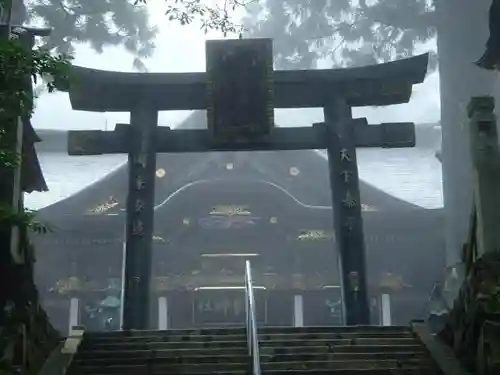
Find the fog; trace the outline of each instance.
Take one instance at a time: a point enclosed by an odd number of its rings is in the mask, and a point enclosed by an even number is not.
[[[266,283],[272,294],[263,291],[259,309],[266,303],[264,324],[291,325],[297,292],[304,294],[304,324],[319,325],[340,324],[342,316],[332,307],[341,304],[337,236],[333,231],[332,203],[327,157],[321,150],[286,153],[214,153],[199,155],[158,155],[155,179],[155,208],[153,273],[155,290],[153,327],[165,329],[166,320],[178,328],[186,328],[212,318],[218,323],[240,318],[240,312],[223,317],[196,310],[199,302],[193,291],[216,285],[228,289],[242,273],[242,260],[249,256],[255,257],[257,279],[263,283],[276,276],[279,280]],[[440,80],[435,61],[437,45],[433,30],[413,30],[409,26],[395,33],[390,25],[375,27],[369,15],[362,17],[351,9],[358,3],[344,1],[345,9],[333,9],[339,2],[330,2],[326,17],[316,8],[320,1],[307,1],[308,13],[289,5],[282,9],[279,0],[260,1],[268,10],[260,12],[254,6],[251,21],[244,9],[236,9],[232,21],[248,26],[251,37],[273,37],[276,69],[306,69],[359,66],[385,62],[427,52],[432,54],[428,75],[422,84],[415,86],[410,103],[378,108],[354,108],[354,117],[366,117],[371,124],[386,122],[413,122],[417,124],[417,147],[404,149],[360,149],[356,151],[360,181],[362,216],[366,254],[371,304],[377,306],[382,283],[391,283],[395,297],[393,317],[395,324],[405,324],[412,318],[425,317],[430,289],[441,278],[445,263],[443,225],[442,167],[435,155],[441,144]],[[127,180],[126,155],[68,156],[63,147],[45,148],[41,145],[39,157],[50,192],[26,194],[26,205],[55,226],[55,231],[36,238],[35,245],[42,255],[37,261],[38,282],[51,318],[62,332],[80,318],[66,303],[73,290],[70,281],[76,279],[83,297],[76,307],[85,323],[96,329],[105,329],[105,321],[116,321],[123,253]],[[197,22],[182,26],[165,15],[165,2],[149,0],[147,8],[150,24],[159,28],[151,55],[140,58],[149,72],[205,72],[205,40],[224,37],[217,31],[204,32]],[[134,52],[146,51],[137,41],[146,30],[132,24],[130,10],[120,8],[118,17],[123,25],[110,27],[124,39],[115,46],[106,45],[97,53],[104,38],[84,22],[92,21],[92,14],[81,17],[81,29],[54,30],[56,35],[73,34],[74,65],[110,71],[133,72]],[[128,113],[91,113],[73,110],[66,93],[42,93],[37,100],[32,123],[43,137],[45,130],[112,130],[116,124],[130,121]],[[275,109],[277,126],[307,126],[323,120],[322,109]],[[189,110],[160,113],[160,126],[177,127],[190,115]],[[229,220],[216,212],[235,206],[246,215],[231,214]],[[166,306],[158,307],[168,299],[175,300],[168,320]],[[412,21],[412,10],[401,7],[401,18]],[[289,281],[297,275],[306,275],[304,285]],[[396,22],[392,7],[387,7],[387,22]],[[64,9],[69,15],[87,9],[83,5],[77,9]],[[339,28],[344,24],[358,25],[355,31]],[[106,305],[111,295],[117,300],[112,307]],[[416,8],[425,2],[415,0]],[[95,288],[103,295],[92,294]],[[87,42],[74,43],[79,38]]]
[[[181,26],[168,20],[164,13],[165,8],[162,1],[150,1],[148,6],[151,22],[159,28],[159,33],[155,41],[156,46],[153,57],[144,60],[149,72],[205,72],[205,40],[211,38],[222,38],[221,34],[215,31],[205,34],[197,24]],[[107,113],[103,114],[85,113],[72,110],[67,93],[43,94],[37,102],[33,123],[36,128],[47,129],[103,129],[107,127],[113,127],[115,123],[128,121],[127,114]],[[370,122],[375,123],[395,121],[413,121],[417,123],[438,123],[440,118],[439,81],[438,73],[431,73],[426,79],[424,83],[416,86],[410,103],[383,108],[371,108],[355,109],[354,116],[367,117]],[[76,45],[74,64],[92,68],[128,72],[133,70],[131,55],[122,47],[113,47],[105,48],[102,54],[98,54],[86,45]],[[306,126],[322,120],[322,111],[313,109],[276,110],[277,123],[283,126]],[[171,126],[178,123],[189,114],[185,112],[161,113],[160,124],[164,126]],[[435,42],[431,40],[418,48],[416,53],[422,53],[435,49]],[[325,61],[317,66],[324,69],[329,65]]]
[[[360,150],[360,174],[363,179],[396,196],[429,208],[442,207],[440,164],[434,159],[434,151],[440,147],[438,137],[422,159],[408,159],[409,164],[419,169],[420,173],[416,174],[409,168],[405,168],[405,151],[392,150]],[[152,56],[143,60],[149,72],[201,72],[205,70],[205,39],[222,38],[221,33],[216,31],[204,32],[197,23],[183,26],[171,21],[165,16],[165,6],[162,1],[150,1],[147,7],[151,23],[160,30],[155,40],[155,48]],[[37,99],[36,108],[32,122],[36,129],[72,130],[77,129],[113,129],[116,123],[129,121],[129,113],[92,113],[72,110],[68,95],[64,93],[43,94]],[[109,173],[110,167],[101,167],[97,158],[83,171],[82,159],[74,159],[61,155],[58,159],[62,164],[54,163],[54,157],[42,154],[42,165],[49,183],[50,193],[35,193],[27,196],[27,204],[33,208],[40,208],[70,195],[90,183]],[[418,124],[438,124],[440,119],[439,76],[437,72],[430,72],[423,83],[415,86],[410,103],[378,108],[354,108],[354,117],[366,117],[370,123],[412,121]],[[91,68],[128,72],[134,71],[132,63],[133,57],[123,46],[105,47],[102,53],[97,53],[88,44],[75,44],[74,64]],[[275,109],[277,125],[282,126],[307,126],[323,120],[322,109]],[[160,126],[177,126],[189,115],[189,111],[161,112],[159,122]],[[435,50],[435,39],[430,40],[417,46],[415,53],[422,53]],[[326,68],[331,66],[327,59],[321,59],[315,67]],[[373,172],[375,168],[379,170],[384,168],[390,178],[382,178],[380,173]],[[61,178],[68,173],[75,173],[70,180],[75,181],[72,185],[66,178]],[[245,14],[244,10],[240,9],[234,14],[235,20]],[[80,172],[70,167],[72,159],[80,168]],[[61,175],[58,170],[64,165],[68,172]],[[115,163],[124,163],[124,157],[117,157]],[[112,162],[111,169],[119,165]],[[392,163],[383,162],[389,157]],[[374,159],[380,162],[373,165]],[[49,166],[48,160],[53,161]]]

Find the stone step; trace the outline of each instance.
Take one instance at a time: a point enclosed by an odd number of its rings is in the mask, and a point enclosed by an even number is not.
[[[363,375],[438,375],[434,364],[421,344],[408,327],[390,327],[371,326],[367,327],[265,327],[258,330],[262,372],[266,375],[312,375]],[[157,331],[123,331],[99,333],[87,332],[67,375],[166,375],[170,374],[191,375],[248,375],[251,361],[247,353],[247,340],[245,327]]]
[[[123,351],[107,350],[89,350],[79,351],[76,358],[83,360],[89,358],[151,358],[152,356],[164,358],[205,355],[217,355],[221,354],[237,356],[246,354],[248,350],[246,346],[238,348],[231,347],[225,348],[191,348],[181,349],[177,348],[157,350],[127,350]],[[300,347],[302,346],[266,347],[260,348],[260,355],[283,355],[287,354],[294,355],[316,353],[320,354],[331,353],[375,353],[382,352],[386,353],[409,352],[418,353],[425,352],[421,345],[402,345],[398,346],[382,345],[371,346],[367,345],[338,345],[333,348],[328,345]]]
[[[114,337],[85,337],[85,342],[90,344],[111,343],[132,343],[155,342],[173,342],[194,341],[198,342],[215,341],[246,341],[246,333],[237,334],[217,335],[202,335],[194,334],[170,334],[150,336]],[[298,332],[276,333],[260,333],[258,336],[261,341],[277,340],[281,341],[290,340],[317,340],[322,339],[326,340],[337,339],[376,338],[413,338],[413,335],[409,332],[388,331],[390,332]]]
[[[164,357],[160,353],[150,353],[150,357],[135,358],[131,357],[128,358],[118,357],[74,359],[74,363],[78,365],[93,366],[128,365],[139,365],[145,362],[156,364],[193,364],[216,363],[249,363],[249,357],[247,353],[238,355],[230,354],[221,354],[209,355],[205,354],[186,356],[172,357],[174,356]],[[314,353],[280,354],[268,355],[264,354],[260,356],[261,363],[292,362],[316,362],[339,361],[380,360],[398,360],[403,362],[412,359],[421,359],[426,358],[426,353],[422,352],[386,352],[364,353]]]
[[[89,343],[84,340],[80,350],[97,350],[156,350],[178,348],[215,348],[246,347],[247,341],[213,341],[197,342],[193,341],[169,342],[160,342],[132,343],[128,342],[118,343],[113,342],[101,343]],[[331,339],[323,340],[319,339],[309,340],[259,340],[259,347],[275,347],[298,346],[327,346],[333,348],[339,345],[367,345],[371,346],[384,345],[391,345],[395,346],[402,345],[413,345],[417,343],[416,339],[412,338],[356,338],[352,339]]]
[[[204,373],[227,371],[245,371],[249,365],[248,363],[241,363],[227,362],[225,363],[178,364],[171,364],[165,363],[157,364],[153,363],[133,365],[113,365],[109,366],[93,365],[84,365],[76,366],[71,372],[72,375],[85,374],[142,374],[166,374],[170,373],[181,374]],[[429,359],[415,358],[402,361],[394,359],[383,359],[348,361],[318,361],[304,362],[300,361],[286,362],[277,362],[261,363],[261,369],[265,373],[271,370],[315,370],[322,369],[337,370],[354,369],[358,370],[363,369],[367,370],[382,369],[389,371],[393,369],[406,368],[432,368],[432,363]]]
[[[273,346],[260,347],[260,354],[271,355],[283,354],[314,353],[374,353],[385,352],[389,353],[408,352],[415,352],[413,353],[425,352],[424,348],[420,345],[416,344],[410,345],[353,345],[347,344],[349,345],[334,345],[314,346],[278,347],[280,346],[272,347]]]
[[[114,358],[118,359],[127,358],[140,358],[145,359],[150,358],[153,356],[163,358],[205,355],[217,355],[221,353],[228,355],[232,355],[236,356],[240,355],[244,355],[248,353],[248,349],[245,344],[245,347],[233,348],[225,348],[222,350],[218,348],[189,348],[181,349],[177,348],[157,350],[95,350],[92,348],[85,350],[81,350],[76,354],[75,359],[80,360],[106,358]]]
[[[408,367],[410,368],[384,369],[327,369],[305,370],[268,370],[265,375],[390,375],[441,375],[441,373],[437,371],[432,367]],[[193,370],[192,372],[186,373],[188,372],[180,373],[186,375],[248,375],[248,370],[232,371],[212,371],[202,370],[201,372]],[[121,375],[142,375],[147,374],[148,368],[145,366],[138,370],[137,369],[127,372],[122,372]],[[108,375],[104,372],[93,372],[92,375]],[[158,373],[158,375],[165,375],[172,374],[172,372],[166,372]]]
[[[227,328],[179,329],[159,331],[157,330],[131,331],[121,331],[95,332],[89,331],[85,332],[85,336],[89,338],[97,337],[102,338],[136,337],[147,336],[164,336],[173,334],[176,335],[212,335],[245,334],[246,330],[244,326],[239,327]],[[407,326],[392,326],[388,327],[380,326],[319,326],[297,327],[290,327],[259,327],[258,331],[265,334],[294,332],[295,333],[301,332],[308,333],[313,333],[317,332],[321,333],[340,332],[338,333],[349,332],[380,332],[385,334],[387,332],[411,332]]]

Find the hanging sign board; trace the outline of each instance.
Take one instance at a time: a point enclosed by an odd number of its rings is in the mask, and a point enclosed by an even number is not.
[[[215,139],[220,142],[250,142],[267,136],[274,125],[273,80],[273,62],[272,39],[239,39],[237,40],[211,40],[206,42],[207,88],[207,119],[208,127]]]

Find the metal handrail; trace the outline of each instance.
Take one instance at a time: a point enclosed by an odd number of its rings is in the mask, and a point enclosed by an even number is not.
[[[245,268],[245,297],[246,325],[247,339],[248,353],[252,361],[252,375],[261,375],[260,357],[257,330],[255,303],[254,291],[250,261],[246,261]]]

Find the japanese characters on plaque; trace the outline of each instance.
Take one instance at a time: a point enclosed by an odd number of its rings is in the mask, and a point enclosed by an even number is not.
[[[210,324],[223,324],[244,322],[245,316],[245,300],[243,294],[237,295],[229,293],[219,293],[221,294],[202,296],[195,301],[194,311],[194,318],[197,323]]]
[[[201,299],[197,301],[197,310],[204,313],[211,312],[215,312],[221,314],[225,316],[231,315],[238,316],[244,313],[245,309],[245,302],[243,298],[235,298],[235,296],[230,297],[228,296],[222,296],[219,298],[207,298]]]
[[[259,39],[229,40],[211,40],[206,42],[207,90],[207,121],[209,130],[217,141],[240,141],[267,136],[274,125],[273,80],[273,62],[272,39]]]
[[[225,290],[217,291],[199,291],[193,300],[193,317],[196,324],[216,324],[220,326],[230,324],[244,324],[245,318],[245,296],[243,291],[236,292]],[[258,294],[254,297],[257,299],[256,308],[256,316],[259,323],[266,316],[266,305],[264,300],[259,299],[262,297]]]

